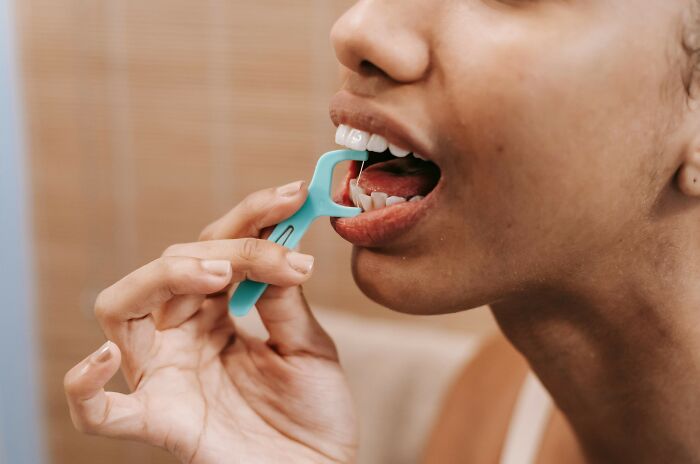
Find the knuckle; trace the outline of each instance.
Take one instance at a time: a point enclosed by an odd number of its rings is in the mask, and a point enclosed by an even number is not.
[[[257,259],[261,251],[261,241],[257,239],[251,238],[246,238],[241,240],[240,247],[240,257],[247,261],[253,261]]]
[[[157,272],[163,284],[158,288],[159,298],[166,299],[176,294],[178,289],[184,281],[196,278],[197,273],[194,268],[193,264],[196,260],[194,258],[182,257],[163,257],[158,260],[156,266]]]
[[[161,256],[163,257],[168,256],[178,256],[181,252],[183,245],[181,244],[172,244],[166,248]]]
[[[90,433],[90,429],[86,423],[85,422],[85,421],[78,417],[73,417],[72,420],[74,426],[77,431],[87,434]]]
[[[239,214],[244,213],[250,211],[254,207],[255,203],[254,197],[255,193],[248,195],[241,200],[236,206],[233,210],[233,214]]]
[[[72,422],[73,420],[74,427],[80,432],[89,435],[94,435],[98,434],[98,429],[97,424],[87,418],[83,417],[73,417]]]
[[[94,307],[94,313],[97,320],[104,320],[108,318],[111,312],[112,303],[111,302],[112,299],[111,294],[110,287],[101,291],[98,295],[95,302]]]
[[[64,376],[63,382],[64,390],[67,396],[71,396],[75,391],[76,385],[72,374],[72,370],[69,370]]]
[[[69,400],[69,405],[71,420],[76,430],[82,433],[89,434],[97,434],[97,424],[90,420],[89,415],[80,408],[76,408],[72,403],[71,398],[76,398],[80,390],[80,385],[79,383],[73,374],[74,368],[65,375],[64,380],[64,390],[66,395]]]
[[[172,279],[173,275],[177,274],[177,272],[183,268],[183,260],[179,258],[172,256],[164,256],[156,260],[155,267],[156,273],[162,276],[167,280]]]
[[[251,218],[251,221],[249,225],[248,231],[248,235],[253,236],[259,236],[262,232],[266,226],[265,216],[259,216],[257,217]]]
[[[198,238],[198,241],[206,241],[213,240],[214,236],[214,231],[216,223],[217,222],[215,222],[208,225],[203,229]]]
[[[240,202],[240,209],[249,213],[255,213],[261,210],[266,205],[270,205],[275,197],[275,188],[269,188],[263,190],[257,191],[248,195]]]

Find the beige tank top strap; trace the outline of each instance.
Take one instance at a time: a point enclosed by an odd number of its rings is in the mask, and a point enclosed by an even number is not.
[[[553,409],[551,397],[534,373],[529,372],[524,381],[518,396],[505,440],[501,455],[500,464],[534,464],[539,451],[544,433]]]

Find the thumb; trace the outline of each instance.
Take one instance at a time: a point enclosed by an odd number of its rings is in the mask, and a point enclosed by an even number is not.
[[[268,345],[272,346],[282,357],[297,354],[308,354],[338,361],[338,356],[336,348],[331,338],[323,329],[314,316],[304,297],[300,286],[290,287],[280,287],[270,285],[256,305],[262,321],[269,334]]]
[[[121,354],[119,349],[113,342],[109,341],[92,354],[71,369],[64,378],[64,387],[73,423],[78,430],[85,433],[118,438],[138,438],[137,432],[143,428],[144,412],[142,404],[132,396],[113,392],[105,392],[104,386],[114,375],[118,371],[121,361]]]

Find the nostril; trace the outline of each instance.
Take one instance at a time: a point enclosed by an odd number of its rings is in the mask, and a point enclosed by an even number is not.
[[[387,73],[370,61],[368,60],[362,60],[359,67],[359,74],[369,77],[372,76],[377,76],[388,77]]]

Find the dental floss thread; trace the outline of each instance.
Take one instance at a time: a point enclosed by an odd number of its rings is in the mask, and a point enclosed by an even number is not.
[[[364,167],[365,161],[362,161],[359,173],[357,179],[357,185],[359,185],[359,183],[361,176]]]

